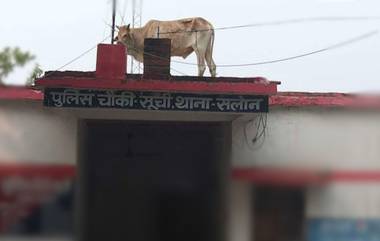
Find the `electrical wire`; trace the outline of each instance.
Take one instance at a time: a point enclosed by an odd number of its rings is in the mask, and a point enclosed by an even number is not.
[[[255,151],[261,147],[264,143],[266,138],[267,126],[267,113],[260,113],[260,115],[248,121],[244,127],[243,131],[244,139],[246,144],[250,150]],[[248,138],[248,132],[247,128],[249,124],[254,125],[256,125],[256,131],[255,136],[251,139]],[[258,141],[260,141],[261,139],[261,142],[257,145]]]
[[[270,64],[287,61],[304,57],[335,49],[343,47],[363,40],[368,38],[373,37],[378,34],[379,34],[379,30],[374,30],[344,41],[331,45],[327,47],[316,50],[301,54],[283,58],[258,62],[249,63],[233,64],[220,64],[215,66],[218,67],[226,68],[230,67],[242,67],[253,66]],[[172,62],[178,63],[180,64],[198,66],[198,64],[189,62],[172,60]],[[203,66],[207,66],[205,65],[200,65]]]
[[[343,47],[375,36],[375,35],[379,34],[379,30],[374,30],[369,32],[368,32],[341,42],[328,46],[324,48],[297,55],[292,56],[278,59],[264,61],[251,63],[233,64],[221,64],[215,66],[221,68],[238,67],[244,67],[262,65],[270,64],[287,61],[305,57],[316,54]],[[183,61],[171,60],[171,62],[185,65],[200,66],[196,63],[192,63]],[[142,52],[147,55],[158,58],[164,58],[150,53],[143,52],[145,50],[139,50],[135,48],[129,48],[134,50],[137,52]],[[205,65],[199,65],[202,66],[207,66]]]
[[[54,71],[52,72],[55,72],[59,71],[64,68],[81,58],[96,48],[97,48],[98,44],[97,44],[93,46],[92,47],[85,51],[81,54],[76,57],[60,67]],[[105,41],[111,37],[111,35],[109,35],[102,40],[99,42],[101,43]]]
[[[178,74],[180,74],[184,76],[187,76],[187,74],[177,70],[172,67],[169,68]]]
[[[185,33],[200,32],[216,30],[216,31],[221,30],[226,30],[244,28],[257,27],[268,26],[272,26],[292,24],[312,22],[334,22],[357,21],[380,21],[380,16],[347,16],[345,17],[324,17],[302,18],[297,18],[285,20],[272,21],[255,23],[240,25],[229,26],[207,29],[183,30],[173,31],[161,32],[158,34],[170,34]]]
[[[272,60],[257,62],[252,63],[232,64],[224,64],[216,65],[216,67],[243,67],[261,65],[269,64],[287,61],[304,57],[331,50],[346,46],[347,45],[355,43],[374,36],[378,34],[380,30],[374,30],[350,39],[329,46],[324,48],[309,52],[293,56]],[[81,58],[96,48],[99,45],[97,44],[92,47],[68,62],[58,68],[50,73],[59,71],[64,68]],[[198,66],[198,64],[194,63],[185,62],[183,61],[171,60],[172,62],[180,64]],[[110,35],[109,35],[99,42],[103,42],[111,37]],[[187,75],[173,68],[170,68],[176,72],[185,75]],[[238,27],[247,26],[249,25],[241,25]],[[151,55],[159,58],[160,56]],[[223,28],[227,29],[228,27]],[[239,26],[234,26],[237,27]],[[205,66],[207,65],[202,65]]]
[[[135,52],[146,55],[157,58],[165,60],[167,60],[167,59],[161,56],[156,55],[151,53],[148,53],[143,50],[140,50],[136,48],[131,47],[127,48],[135,51]],[[172,67],[170,67],[170,69],[177,73],[182,75],[186,76],[188,75],[184,73],[175,69]],[[161,66],[154,66],[152,67],[158,68]],[[166,68],[165,66],[164,68]],[[172,60],[171,61],[172,63]]]

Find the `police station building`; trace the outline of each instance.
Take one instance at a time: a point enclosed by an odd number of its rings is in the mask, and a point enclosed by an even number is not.
[[[99,45],[96,72],[46,72],[33,89],[18,87],[0,87],[0,239],[17,240],[35,237],[39,240],[114,240],[149,241],[153,240],[210,241],[326,241],[380,241],[380,105],[377,97],[332,93],[291,93],[277,92],[278,82],[268,82],[261,78],[209,77],[170,76],[170,57],[150,55],[142,75],[126,74],[125,48],[119,45]]]

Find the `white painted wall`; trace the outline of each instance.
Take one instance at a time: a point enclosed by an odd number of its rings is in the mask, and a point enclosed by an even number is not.
[[[306,216],[309,218],[344,218],[351,219],[349,218],[360,219],[373,218],[380,219],[380,187],[379,183],[332,183],[326,187],[314,188],[308,188],[306,195]]]
[[[266,136],[253,145],[250,141],[257,131],[256,126],[246,121],[239,120],[233,121],[232,160],[234,166],[301,168],[308,168],[324,170],[334,170],[338,169],[353,170],[380,170],[380,112],[348,109],[324,108],[272,108],[268,116]],[[246,142],[244,129],[248,137]]]
[[[203,113],[164,112],[154,113],[137,111],[58,109],[44,108],[40,102],[26,101],[8,101],[0,100],[0,162],[43,163],[68,163],[75,164],[77,155],[77,127],[78,119],[106,119],[184,121],[233,121],[232,140],[232,166],[299,168],[309,168],[325,170],[361,170],[380,170],[380,112],[330,108],[272,108],[268,115],[266,136],[254,144],[250,141],[257,132],[257,127],[254,123],[243,120],[257,117],[258,115],[211,114]],[[308,188],[306,195],[307,217],[362,218],[380,217],[380,189],[377,183],[336,183],[320,188]],[[253,227],[251,218],[252,198],[251,192],[252,184],[237,182],[232,182],[230,190],[229,211],[229,240],[240,241],[250,241]]]
[[[253,202],[253,193],[252,191],[253,187],[251,183],[248,183],[236,181],[231,181],[229,186],[228,215],[228,241],[251,241],[253,232]]]
[[[43,107],[41,102],[35,101],[14,101],[0,100],[0,162],[27,163],[68,164],[75,164],[77,159],[77,129],[79,119],[104,119],[127,120],[146,120],[169,121],[230,121],[238,117],[233,114],[218,114],[196,113],[172,112],[129,111],[112,109],[108,110],[100,109],[59,109]]]
[[[257,132],[257,123],[239,119],[233,122],[232,143],[232,162],[234,166],[244,167],[287,168],[296,168],[316,170],[380,170],[380,112],[372,110],[360,110],[336,108],[282,108],[272,108],[268,115],[266,136],[254,144],[250,141]],[[306,217],[311,218],[380,218],[380,187],[378,182],[358,183],[344,182],[340,183],[331,183],[322,187],[306,187]]]
[[[330,108],[272,108],[268,115],[266,136],[253,145],[251,140],[258,130],[254,123],[245,121],[236,114],[216,114],[172,112],[160,112],[156,113],[136,111],[106,110],[94,109],[90,110],[44,108],[40,102],[26,101],[8,101],[0,100],[0,159],[5,160],[44,161],[56,163],[75,163],[76,155],[77,119],[116,119],[137,120],[188,121],[233,121],[232,139],[232,161],[234,166],[273,167],[308,167],[326,170],[335,169],[351,169],[380,170],[380,112],[372,111],[359,111]],[[247,139],[244,132],[245,128]]]
[[[30,101],[0,101],[0,162],[21,163],[37,163],[60,164],[75,164],[77,152],[76,149],[77,123],[75,118],[64,113],[60,113],[53,110],[42,107],[42,103]]]

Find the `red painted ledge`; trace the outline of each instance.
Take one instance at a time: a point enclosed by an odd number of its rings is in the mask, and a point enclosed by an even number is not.
[[[270,96],[269,102],[271,107],[327,107],[343,107],[380,109],[380,95],[367,95],[336,93],[317,93],[295,92],[278,92],[277,94]],[[187,81],[181,81],[175,85],[171,84],[166,81],[145,81],[141,84],[138,80],[135,79],[130,81],[128,87],[134,90],[145,90],[150,91],[153,89],[161,91],[170,90],[175,91],[178,86],[193,88],[206,88],[207,84],[197,81],[192,82],[191,87]],[[34,100],[39,101],[43,100],[43,92],[41,91],[26,87],[20,86],[0,86],[0,99],[11,100]],[[95,85],[93,80],[82,78],[81,83],[76,82],[71,85],[62,80],[59,82],[60,86],[84,88]],[[106,88],[111,85],[115,88],[125,88],[125,84],[117,83],[106,83],[103,81],[95,84],[99,88]],[[227,84],[214,86],[213,89],[219,91],[227,91],[234,86]],[[49,81],[46,86],[53,87],[57,87],[57,83]],[[236,91],[247,83],[243,81],[237,84],[243,84],[233,89]],[[262,84],[257,84],[258,88],[262,88]],[[252,87],[252,82],[247,84]],[[267,89],[262,89],[262,91],[267,91]],[[277,89],[272,86],[274,91]]]
[[[53,164],[22,164],[6,163],[2,163],[0,166],[0,177],[4,178],[8,176],[17,176],[40,177],[51,177],[56,179],[60,179],[73,178],[76,172],[76,168],[74,165],[64,164],[55,165]]]
[[[32,88],[21,86],[0,86],[0,99],[9,100],[34,100],[39,101],[43,100],[43,94],[41,91],[32,89]]]
[[[353,171],[344,170],[334,171],[323,171],[301,170],[278,169],[262,168],[234,168],[232,171],[232,177],[237,180],[241,180],[251,182],[260,185],[289,186],[295,186],[324,185],[333,182],[380,182],[380,170],[376,171],[355,170]]]
[[[284,186],[302,187],[305,186],[320,186],[336,182],[352,182],[359,183],[380,182],[380,170],[369,171],[367,170],[348,170],[326,171],[300,170],[265,168],[233,168],[232,173],[231,174],[234,180],[240,180],[250,182],[259,185]],[[76,173],[76,166],[68,164],[52,165],[54,164],[22,164],[4,163],[0,165],[0,177],[15,176],[27,176],[31,177],[35,176],[42,177],[51,177],[57,179],[61,179],[74,178]]]
[[[277,94],[270,97],[270,105],[273,106],[296,107],[305,107],[314,106],[327,107],[343,107],[366,108],[373,108],[380,109],[380,95],[368,94],[356,94],[334,93],[318,93],[296,92],[278,92]]]
[[[254,94],[263,95],[272,95],[277,93],[277,86],[280,82],[263,82],[261,78],[226,78],[228,77],[210,79],[206,81],[202,81],[196,78],[189,78],[188,80],[183,78],[178,79],[162,80],[147,79],[141,80],[134,78],[128,78],[123,81],[86,77],[73,77],[64,76],[60,77],[55,77],[43,78],[36,81],[36,85],[41,88],[52,87],[50,88],[60,87],[94,89],[113,89],[139,91],[168,91],[172,92],[213,93],[238,94],[245,94],[250,95]]]

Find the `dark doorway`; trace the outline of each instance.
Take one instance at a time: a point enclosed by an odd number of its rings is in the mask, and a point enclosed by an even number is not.
[[[221,223],[219,216],[222,211],[221,192],[222,194],[224,166],[220,156],[223,151],[225,126],[221,124],[209,123],[178,123],[93,121],[89,121],[84,124],[84,148],[81,167],[83,192],[82,199],[84,213],[82,227],[82,240],[137,241],[212,241],[220,240],[219,232]]]
[[[255,188],[254,195],[254,241],[299,241],[303,240],[304,205],[304,193],[303,189],[264,187]]]

